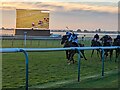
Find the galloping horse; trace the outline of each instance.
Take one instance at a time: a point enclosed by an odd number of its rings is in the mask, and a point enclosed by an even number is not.
[[[91,47],[98,47],[103,45],[98,41],[97,41],[94,39],[92,39],[91,43]],[[97,50],[97,56],[99,52],[100,56],[101,56],[101,52],[98,48]],[[94,52],[94,49],[93,51],[92,49],[91,58]]]
[[[120,46],[120,39],[115,38],[113,44],[113,46]],[[116,57],[115,62],[116,62],[118,57],[120,54],[120,49],[118,48],[119,49],[115,49],[116,53]]]
[[[102,46],[105,46],[103,47],[108,46],[112,46],[112,38],[108,35],[103,36],[100,40],[102,41]],[[105,54],[104,54],[106,57],[106,59],[109,54],[110,54],[110,60],[111,60],[113,52],[113,50],[111,49],[105,49],[104,52],[105,50]]]
[[[66,35],[65,34],[62,38],[61,44],[64,44],[64,47],[75,47],[77,46],[72,43],[73,42],[68,41],[68,36]],[[73,61],[74,64],[74,61],[73,56],[76,55],[74,54],[79,52],[76,50],[66,50],[66,57],[68,61]],[[82,53],[81,58],[83,56],[85,60],[87,60],[84,53],[84,50],[81,50],[81,55]],[[79,44],[80,47],[84,47],[84,44]]]

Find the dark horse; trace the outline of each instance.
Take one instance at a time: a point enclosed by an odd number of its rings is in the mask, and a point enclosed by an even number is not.
[[[91,47],[98,47],[103,45],[98,41],[94,39],[92,39],[91,43]],[[99,53],[101,57],[101,52],[98,48],[97,51],[97,56]],[[92,51],[91,58],[94,52],[94,50],[92,50]]]
[[[102,46],[106,47],[107,46],[112,46],[112,38],[108,35],[103,36],[100,40],[102,41]],[[113,50],[111,49],[105,49],[104,51],[106,52],[104,54],[107,59],[107,56],[110,55],[110,60],[111,60],[113,52]]]
[[[65,34],[62,38],[61,44],[64,44],[64,47],[76,47],[76,45],[74,45],[74,43],[68,41],[68,36],[66,35]],[[66,50],[66,57],[68,61],[73,61],[74,64],[74,61],[73,56],[76,55],[74,54],[79,52],[76,50]],[[87,60],[84,53],[84,50],[81,50],[81,55],[82,53],[81,58],[83,56],[85,60]],[[84,47],[84,44],[79,44],[80,47]]]
[[[115,38],[113,44],[113,46],[120,46],[120,39]],[[115,48],[116,54],[116,56],[115,63],[117,59],[120,54],[120,48],[116,49]]]

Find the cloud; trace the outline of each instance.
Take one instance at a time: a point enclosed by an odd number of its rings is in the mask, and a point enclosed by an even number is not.
[[[95,5],[91,4],[93,5],[89,4],[81,3],[62,3],[58,2],[60,3],[56,2],[51,2],[53,3],[42,3],[42,5],[48,5],[54,7],[52,6],[57,7],[61,7],[59,6],[63,7],[64,10],[67,11],[80,10],[89,11],[102,12],[115,13],[119,12],[118,11],[118,7],[112,6],[106,6],[102,5],[104,6],[100,5],[102,6],[97,5],[93,4]],[[53,10],[57,10],[59,9],[55,9]]]
[[[118,7],[116,6],[114,6],[115,3],[112,4],[114,5],[106,5],[102,4],[104,5],[97,5],[97,3],[93,4],[85,3],[69,3],[65,2],[67,3],[63,2],[23,2],[25,3],[19,2],[15,2],[17,3],[11,2],[5,2],[7,3],[3,3],[2,5],[8,7],[14,7],[22,9],[40,9],[44,10],[59,11],[70,11],[77,10],[90,11],[99,12],[114,13],[118,13]]]
[[[107,1],[105,0],[1,0],[1,2],[105,2]],[[119,0],[110,0],[108,1],[106,2],[119,2]]]

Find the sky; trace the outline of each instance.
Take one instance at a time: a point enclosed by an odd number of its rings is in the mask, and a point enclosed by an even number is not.
[[[109,0],[109,2],[105,2],[105,0],[72,0],[68,0],[69,2],[64,1],[66,0],[61,0],[59,3],[58,0],[43,0],[45,1],[39,0],[39,2],[4,2],[3,1],[2,6],[7,7],[14,7],[18,9],[22,8],[23,9],[29,9],[50,10],[50,29],[66,29],[66,27],[69,27],[69,29],[78,30],[76,29],[87,30],[95,30],[101,28],[103,30],[117,30],[118,28],[118,0]],[[6,1],[5,0],[1,0],[4,1]],[[15,16],[10,16],[13,17]],[[15,0],[11,0],[13,1]],[[8,1],[10,0],[7,0]],[[80,2],[81,1],[83,2]]]
[[[106,2],[106,0],[1,0],[1,2],[36,2],[34,1],[39,2]],[[109,2],[119,2],[119,0],[109,0]]]

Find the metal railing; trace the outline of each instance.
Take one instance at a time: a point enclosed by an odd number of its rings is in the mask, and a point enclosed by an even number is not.
[[[81,61],[80,52],[82,50],[93,50],[100,49],[102,52],[102,69],[101,67],[102,71],[102,76],[104,76],[104,50],[107,49],[116,49],[120,48],[120,46],[113,46],[109,47],[76,47],[62,48],[0,48],[0,53],[10,53],[19,52],[23,52],[25,56],[25,58],[26,64],[25,62],[26,66],[26,90],[28,90],[29,85],[28,84],[29,82],[28,81],[29,77],[28,79],[29,73],[28,71],[29,67],[28,69],[29,62],[28,53],[26,52],[45,52],[58,51],[73,50],[77,50],[78,52],[78,83],[80,80],[80,71],[81,69],[80,68],[81,64],[80,66]]]

